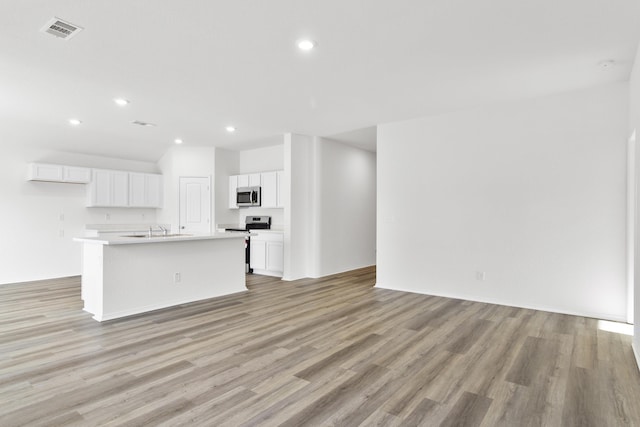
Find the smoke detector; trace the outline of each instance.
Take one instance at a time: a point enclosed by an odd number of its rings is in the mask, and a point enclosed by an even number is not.
[[[81,31],[83,30],[83,28],[71,23],[56,17],[52,17],[41,29],[41,32],[47,33],[62,39],[67,40],[71,38]]]

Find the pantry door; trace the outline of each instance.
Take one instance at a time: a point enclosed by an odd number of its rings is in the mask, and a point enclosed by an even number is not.
[[[180,233],[194,233],[211,232],[211,202],[210,177],[179,177],[179,202],[180,210],[179,217]]]

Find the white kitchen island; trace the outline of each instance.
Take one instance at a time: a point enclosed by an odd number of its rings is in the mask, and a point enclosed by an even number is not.
[[[243,233],[211,233],[211,234],[141,237],[97,237],[77,238],[73,239],[83,244],[82,298],[84,302],[84,310],[92,314],[95,320],[104,321],[209,298],[245,291],[245,242]]]

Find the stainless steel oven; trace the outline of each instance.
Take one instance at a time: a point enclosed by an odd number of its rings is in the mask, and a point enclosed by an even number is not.
[[[245,219],[245,227],[243,228],[238,227],[226,228],[225,231],[230,232],[242,232],[247,233],[245,240],[245,272],[251,274],[253,270],[250,265],[251,261],[250,260],[251,248],[250,237],[248,233],[252,230],[267,229],[271,228],[271,216],[247,216]]]

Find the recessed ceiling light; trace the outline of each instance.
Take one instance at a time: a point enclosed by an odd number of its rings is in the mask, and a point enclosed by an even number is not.
[[[183,140],[181,139],[176,139],[174,140],[175,144],[182,144],[183,142]]]
[[[78,119],[73,118],[75,119],[70,119],[68,120],[69,124],[74,125],[72,126],[77,126],[81,124],[83,122]]]
[[[236,131],[236,128],[233,126],[227,126],[226,129],[227,132],[232,133]]]
[[[127,99],[121,98],[115,98],[114,101],[117,105],[121,106],[125,106],[129,104],[129,102]]]
[[[307,51],[312,50],[318,44],[312,40],[307,39],[303,39],[303,40],[298,41],[297,45],[300,50]]]

